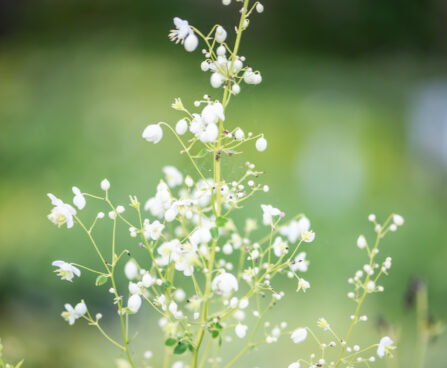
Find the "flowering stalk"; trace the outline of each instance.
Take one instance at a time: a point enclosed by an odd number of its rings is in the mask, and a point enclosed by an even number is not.
[[[275,325],[266,319],[269,311],[277,305],[285,295],[276,279],[284,275],[297,281],[297,292],[304,294],[311,284],[301,276],[310,266],[302,247],[316,239],[309,220],[302,213],[284,222],[285,213],[271,205],[261,204],[262,221],[266,234],[257,240],[252,237],[258,227],[256,219],[248,218],[243,224],[232,221],[231,214],[256,193],[270,189],[259,180],[263,172],[256,170],[255,164],[246,162],[244,174],[231,179],[223,177],[221,160],[231,160],[245,144],[254,142],[259,153],[267,150],[267,141],[262,134],[245,133],[243,129],[225,118],[231,97],[241,93],[241,84],[256,85],[262,82],[262,74],[245,65],[245,57],[239,55],[242,34],[249,26],[253,12],[263,13],[264,8],[261,3],[248,0],[235,0],[242,5],[233,47],[227,44],[227,30],[216,24],[206,35],[183,19],[174,18],[175,28],[168,37],[191,53],[197,48],[201,38],[205,45],[201,70],[211,73],[210,80],[211,88],[223,89],[221,100],[213,99],[208,95],[194,102],[194,107],[202,110],[195,112],[186,107],[179,97],[171,106],[183,116],[173,127],[167,123],[148,124],[141,135],[146,141],[157,144],[162,140],[165,128],[174,134],[195,170],[197,179],[184,175],[172,165],[163,167],[164,177],[157,186],[156,193],[142,205],[136,196],[129,196],[129,208],[134,215],[128,215],[126,206],[113,204],[110,198],[110,182],[105,178],[100,185],[103,195],[89,194],[73,186],[73,206],[49,193],[53,208],[47,218],[58,226],[79,226],[86,234],[100,262],[100,270],[59,260],[52,262],[61,280],[72,282],[81,276],[81,269],[95,275],[97,288],[109,283],[109,294],[119,316],[122,343],[106,332],[100,324],[100,312],[93,318],[84,301],[74,305],[66,304],[62,317],[71,325],[81,318],[93,326],[127,358],[119,361],[120,366],[135,368],[153,357],[149,350],[139,357],[131,353],[129,319],[145,305],[160,317],[159,324],[162,330],[160,337],[164,344],[163,368],[183,368],[188,360],[190,368],[201,368],[211,359],[213,366],[233,367],[253,347],[277,342],[281,336],[289,334],[294,344],[304,341],[309,333],[319,346],[320,356],[316,364],[314,355],[309,360],[299,359],[289,367],[298,368],[301,363],[314,367],[325,365],[326,350],[336,344],[324,344],[310,328],[287,329],[287,320]],[[342,343],[339,359],[331,365],[350,364],[362,352],[378,346],[378,355],[383,356],[391,351],[393,342],[388,337],[366,349],[344,347],[350,338],[354,325],[364,317],[359,315],[361,306],[368,292],[380,291],[376,284],[379,278],[391,266],[391,260],[385,260],[380,271],[374,276],[374,260],[380,240],[387,232],[396,230],[404,219],[395,214],[392,225],[387,221],[383,227],[376,224],[377,240],[373,248],[369,249],[364,238],[359,238],[358,246],[368,250],[369,264],[364,267],[366,276],[363,282],[359,274],[351,281],[355,286],[353,297],[357,304],[351,325],[344,339],[340,340],[324,319],[319,320],[318,325]],[[117,244],[118,221],[128,226],[130,238],[136,240],[139,247],[132,251],[137,257],[129,258],[123,267],[128,282],[128,290],[118,290],[115,274],[123,258],[131,255],[132,244],[127,247]],[[111,255],[106,257],[93,232],[106,216],[112,221]],[[89,224],[77,214],[86,206],[87,199],[99,201],[104,207]],[[216,354],[234,338],[244,341],[238,353],[225,363]],[[212,161],[212,178],[208,178],[200,169],[200,160]],[[188,284],[195,291],[188,296],[180,285]],[[232,0],[223,0],[223,5],[229,5]],[[182,359],[172,364],[173,356]]]

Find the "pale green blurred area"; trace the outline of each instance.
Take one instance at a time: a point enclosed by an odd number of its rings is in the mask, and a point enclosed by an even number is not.
[[[5,42],[0,49],[0,151],[1,167],[0,202],[0,333],[11,361],[25,358],[25,367],[112,367],[120,353],[82,320],[70,328],[60,317],[64,303],[76,304],[83,297],[92,313],[103,312],[105,328],[119,339],[118,322],[106,287],[94,287],[94,277],[85,273],[72,284],[58,280],[50,264],[55,258],[93,266],[98,265],[95,253],[78,227],[58,229],[45,218],[51,209],[47,191],[69,202],[73,184],[90,193],[100,194],[99,183],[106,176],[112,184],[111,196],[115,204],[127,204],[129,193],[143,201],[153,195],[164,165],[174,165],[191,176],[195,174],[174,138],[166,131],[160,145],[147,144],[140,136],[146,124],[164,120],[173,124],[183,116],[169,107],[176,96],[193,110],[193,101],[206,93],[218,99],[220,95],[208,84],[208,74],[200,72],[201,53],[186,54],[181,46],[151,44],[149,33],[145,46],[119,34],[107,33],[67,39],[63,42],[27,39]],[[310,219],[318,238],[305,248],[311,263],[305,278],[313,285],[306,294],[297,294],[295,282],[284,278],[279,285],[287,295],[272,312],[272,325],[286,319],[291,329],[307,325],[316,328],[316,320],[323,315],[340,334],[345,334],[355,305],[345,297],[350,288],[346,280],[367,261],[365,255],[354,246],[357,236],[363,232],[371,242],[374,234],[366,216],[373,211],[382,222],[393,211],[405,216],[405,226],[384,239],[380,257],[393,257],[391,275],[382,280],[386,292],[371,296],[364,309],[370,320],[357,328],[354,341],[363,346],[378,342],[381,336],[375,322],[380,316],[400,331],[401,342],[397,351],[403,367],[411,366],[415,344],[415,312],[403,309],[405,289],[412,276],[419,276],[428,283],[430,310],[436,319],[446,320],[447,286],[444,278],[447,253],[446,213],[447,209],[446,166],[417,152],[410,144],[409,117],[419,87],[442,80],[447,72],[441,60],[428,62],[412,56],[352,60],[299,54],[295,50],[263,53],[261,49],[241,44],[249,64],[261,70],[265,81],[258,87],[243,86],[241,94],[231,100],[226,119],[227,127],[241,126],[247,131],[264,132],[269,144],[267,151],[259,154],[250,143],[243,157],[223,158],[224,177],[229,181],[240,175],[247,160],[266,172],[259,180],[272,188],[269,193],[258,194],[234,217],[241,222],[247,215],[261,221],[260,203],[269,203],[283,210],[290,217],[303,211]],[[297,347],[286,336],[280,342],[249,353],[239,367],[284,367],[318,349],[310,339]],[[139,362],[146,348],[154,352],[152,367],[161,367],[162,347],[155,314],[145,307],[132,323],[140,335],[132,349]],[[430,345],[426,367],[445,367],[447,339],[445,335]],[[128,237],[126,227],[120,227],[119,249],[130,249],[135,257],[144,257],[136,242]],[[110,220],[104,219],[98,235],[105,250],[110,237]],[[90,200],[82,216],[90,221],[103,206]],[[241,347],[238,340],[222,353],[225,361]],[[207,172],[209,165],[203,161],[200,167]],[[374,366],[386,367],[382,361]]]

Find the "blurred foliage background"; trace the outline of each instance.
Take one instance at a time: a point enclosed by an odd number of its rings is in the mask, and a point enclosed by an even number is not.
[[[260,203],[272,203],[291,216],[302,211],[310,218],[318,240],[307,249],[311,264],[306,278],[313,286],[304,296],[295,294],[295,284],[290,281],[284,286],[289,298],[273,311],[272,322],[286,319],[291,327],[313,324],[324,315],[340,333],[344,333],[354,306],[346,297],[349,287],[346,281],[366,260],[354,244],[359,233],[374,236],[366,215],[373,211],[381,220],[395,210],[407,219],[404,228],[386,238],[382,253],[393,257],[391,276],[384,281],[385,293],[371,297],[365,309],[371,321],[359,328],[356,337],[362,343],[378,341],[377,319],[387,320],[400,332],[399,358],[403,367],[411,366],[415,344],[415,311],[404,308],[404,296],[409,280],[417,275],[428,283],[430,310],[435,319],[447,320],[445,269],[447,257],[447,69],[446,64],[447,6],[444,0],[338,0],[265,0],[265,13],[254,16],[241,48],[249,63],[262,71],[264,82],[258,87],[244,87],[241,95],[233,99],[227,114],[228,124],[238,124],[253,132],[264,131],[269,141],[269,149],[261,155],[249,146],[244,158],[224,161],[224,173],[230,181],[247,159],[266,171],[263,181],[271,186],[270,193],[257,195],[237,218],[251,216],[260,219]],[[106,328],[112,331],[117,327],[106,286],[98,289],[87,274],[72,284],[59,281],[52,271],[51,262],[56,258],[94,266],[96,257],[79,228],[58,230],[45,218],[51,207],[45,193],[50,192],[70,201],[72,184],[98,194],[100,180],[106,177],[112,182],[112,199],[126,205],[130,193],[144,200],[151,196],[160,178],[163,165],[172,164],[187,172],[192,172],[175,141],[169,135],[158,145],[149,145],[139,137],[147,123],[163,120],[174,124],[180,116],[169,108],[172,100],[180,96],[188,105],[205,93],[215,96],[206,74],[200,72],[201,52],[190,55],[166,40],[173,16],[179,16],[206,30],[217,22],[231,30],[237,19],[236,6],[223,7],[218,0],[157,1],[90,0],[3,0],[0,4],[0,333],[11,361],[25,358],[26,367],[111,367],[119,353],[83,322],[69,328],[59,316],[65,302],[75,303],[83,297],[92,311],[105,314]],[[311,341],[297,347],[286,340],[250,354],[241,366],[284,367],[313,348]],[[140,324],[140,333],[144,337],[135,352],[151,349],[155,354],[152,366],[160,366],[157,319],[148,311],[151,323]],[[445,367],[447,339],[445,335],[430,345],[426,367]],[[123,235],[120,246],[138,252],[136,244]],[[99,207],[89,204],[85,216],[94,216]],[[235,343],[226,356],[238,350]]]

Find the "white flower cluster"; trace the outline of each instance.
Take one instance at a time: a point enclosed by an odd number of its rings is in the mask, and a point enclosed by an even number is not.
[[[324,318],[318,320],[317,325],[336,340],[321,344],[311,329],[305,326],[288,332],[286,320],[278,325],[262,320],[285,297],[284,284],[276,279],[283,275],[295,280],[300,295],[310,289],[310,282],[302,277],[309,267],[306,252],[301,249],[316,240],[309,219],[303,215],[298,215],[286,221],[286,213],[270,204],[264,204],[244,223],[234,221],[233,211],[243,207],[245,201],[259,191],[268,192],[270,187],[260,182],[261,171],[251,162],[246,162],[240,173],[232,171],[233,178],[223,177],[221,162],[232,163],[233,156],[241,154],[241,145],[252,141],[259,152],[265,151],[268,144],[262,133],[255,135],[234,124],[226,113],[231,97],[240,93],[242,80],[247,84],[260,84],[262,75],[247,65],[245,58],[238,53],[242,33],[248,28],[253,11],[262,13],[265,7],[259,2],[236,0],[242,4],[234,47],[227,42],[228,32],[221,26],[216,24],[206,36],[184,19],[174,18],[175,29],[170,32],[169,38],[191,52],[198,48],[199,36],[206,45],[201,70],[211,73],[210,82],[213,88],[222,88],[221,100],[205,95],[194,104],[195,111],[190,111],[177,97],[171,107],[183,114],[174,126],[163,122],[148,125],[141,134],[144,140],[156,144],[162,140],[165,129],[173,133],[180,144],[182,152],[191,163],[195,174],[185,175],[172,165],[163,167],[163,178],[147,201],[142,205],[136,196],[129,196],[130,205],[114,205],[110,198],[110,182],[105,178],[100,184],[101,194],[88,194],[73,186],[73,206],[48,193],[53,207],[47,218],[58,226],[79,226],[86,234],[99,261],[99,266],[93,268],[58,260],[52,263],[59,277],[70,282],[81,275],[80,268],[95,275],[95,286],[107,285],[110,301],[116,310],[121,325],[122,343],[110,335],[100,326],[101,312],[92,317],[83,301],[74,307],[67,303],[62,316],[71,326],[78,318],[83,318],[126,355],[126,360],[117,360],[121,367],[136,368],[129,344],[134,334],[128,319],[137,313],[142,314],[144,304],[159,316],[160,338],[165,346],[164,366],[174,368],[202,368],[208,361],[215,368],[224,361],[220,355],[207,360],[209,351],[220,349],[223,343],[230,343],[234,337],[247,344],[224,367],[231,367],[253,346],[276,343],[284,335],[289,335],[295,344],[303,343],[310,334],[319,343],[320,356],[312,354],[309,360],[299,359],[288,367],[297,368],[303,363],[314,368],[326,365],[325,349],[340,347],[339,360],[328,364],[332,366],[354,366],[355,362],[366,362],[358,345],[348,346],[349,334],[345,338],[338,337]],[[380,266],[374,261],[380,241],[387,232],[395,230],[404,223],[402,216],[394,215],[382,225],[377,223],[374,215],[369,215],[378,238],[371,249],[363,235],[357,239],[357,246],[368,251],[369,261],[350,281],[355,290],[348,295],[358,304],[349,330],[368,317],[357,314],[366,295],[384,289],[377,283],[380,275],[386,274],[391,266],[391,258],[386,258]],[[97,243],[96,226],[108,213],[104,226],[111,226],[110,253]],[[88,225],[77,213],[87,207],[86,199],[100,201],[104,207]],[[394,342],[386,336],[376,345],[379,358],[390,353]],[[122,270],[128,281],[124,291],[117,280],[117,271],[130,254]],[[128,228],[128,244],[116,237],[123,223]],[[152,351],[145,351],[143,359],[151,359]],[[173,355],[185,357],[177,361],[171,365]],[[223,5],[229,5],[232,0],[223,0]],[[190,359],[190,366],[185,363],[185,359]],[[263,224],[258,230],[257,221]]]

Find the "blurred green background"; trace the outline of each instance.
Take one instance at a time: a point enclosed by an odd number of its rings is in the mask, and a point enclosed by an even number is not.
[[[241,49],[249,64],[262,71],[263,83],[257,87],[244,86],[241,95],[233,99],[226,117],[229,126],[242,125],[247,131],[264,132],[270,145],[262,155],[249,146],[244,158],[224,161],[224,174],[230,181],[247,159],[266,171],[263,181],[271,186],[270,193],[257,195],[237,217],[250,216],[260,219],[260,203],[272,203],[291,216],[302,211],[310,218],[318,240],[307,248],[311,265],[306,277],[313,286],[306,294],[296,295],[294,281],[284,287],[289,297],[273,311],[272,322],[287,319],[290,327],[313,325],[323,315],[343,334],[354,306],[346,297],[349,287],[346,281],[366,260],[354,244],[359,233],[374,236],[366,215],[373,211],[381,220],[394,211],[406,217],[405,227],[386,238],[381,254],[393,256],[392,274],[383,281],[385,293],[372,296],[364,308],[371,320],[355,333],[359,342],[376,342],[381,337],[374,321],[381,317],[402,331],[398,353],[403,367],[411,366],[415,341],[415,312],[404,308],[403,298],[410,278],[417,275],[428,283],[430,310],[436,319],[447,320],[447,290],[445,266],[447,258],[447,128],[446,5],[444,1],[326,0],[266,0],[264,14],[254,16]],[[237,4],[224,8],[218,0],[158,1],[89,0],[67,1],[48,0],[26,1],[3,0],[0,5],[0,334],[6,346],[6,356],[12,360],[25,359],[25,367],[111,367],[119,353],[96,332],[81,322],[69,328],[59,315],[65,302],[75,303],[83,297],[93,312],[103,312],[107,329],[114,333],[117,326],[106,289],[93,287],[93,277],[86,275],[70,285],[57,279],[50,264],[55,258],[94,266],[96,260],[89,243],[78,228],[57,230],[46,218],[51,208],[46,192],[51,192],[70,201],[72,184],[87,192],[99,193],[99,183],[105,176],[112,182],[112,199],[126,205],[130,193],[144,200],[153,194],[163,166],[170,164],[191,173],[187,160],[178,154],[180,148],[169,135],[156,147],[141,140],[141,133],[147,123],[161,121],[175,123],[180,116],[169,107],[175,97],[181,97],[188,106],[205,93],[217,96],[208,83],[209,75],[200,71],[201,52],[190,55],[166,39],[174,15],[184,18],[206,30],[217,22],[231,30],[237,19]],[[311,341],[296,347],[286,337],[280,343],[254,352],[239,366],[283,367],[314,348]],[[152,365],[161,366],[156,317],[147,310],[151,320],[140,322],[140,341],[134,349],[138,357],[146,348],[156,353]],[[430,346],[426,367],[445,367],[447,340],[445,334]],[[138,251],[133,241],[124,236],[120,247]],[[86,212],[92,216],[99,208],[89,204]],[[227,357],[238,349],[234,343]]]

